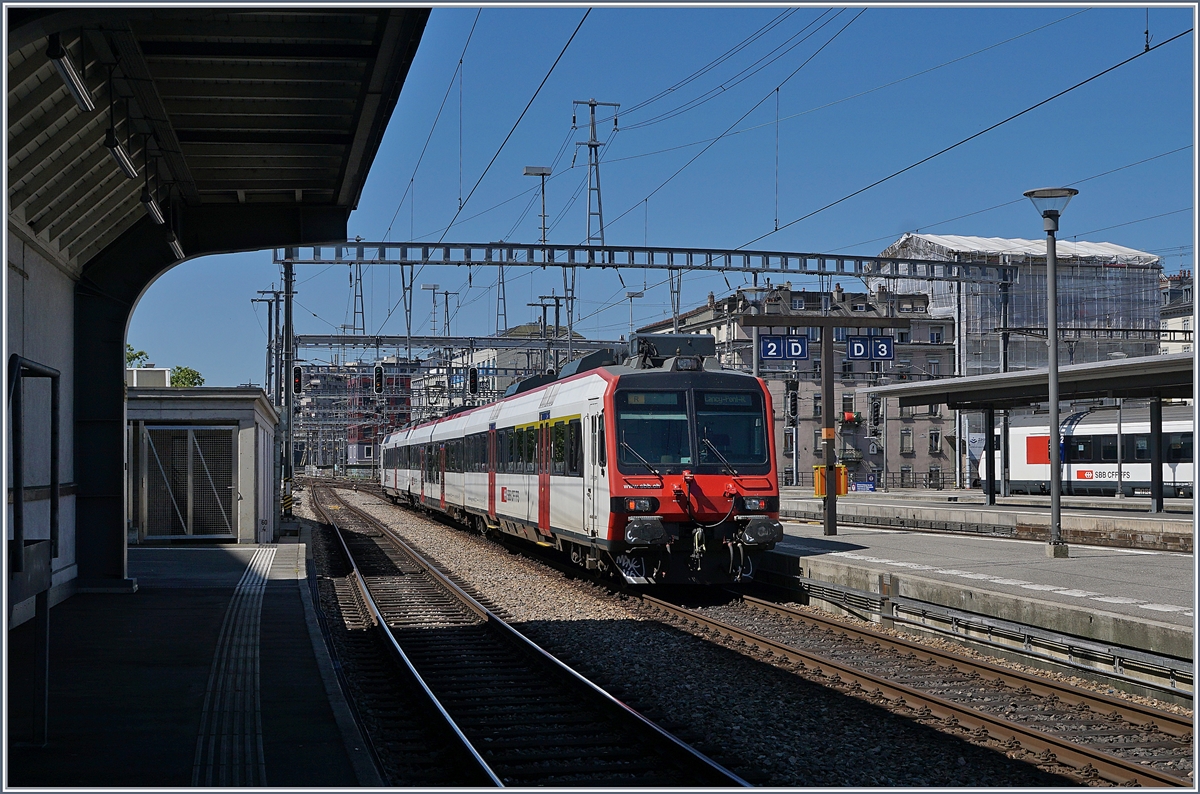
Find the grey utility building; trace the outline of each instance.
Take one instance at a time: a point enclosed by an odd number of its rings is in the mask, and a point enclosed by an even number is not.
[[[187,541],[220,541],[238,543],[272,543],[278,522],[275,432],[279,417],[264,391],[256,387],[150,388],[128,389],[128,466],[127,489],[128,540],[130,544]]]

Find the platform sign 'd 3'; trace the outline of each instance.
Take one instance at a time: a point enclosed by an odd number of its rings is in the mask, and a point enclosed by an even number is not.
[[[764,335],[759,338],[759,355],[762,360],[806,360],[808,356],[808,336],[794,336]]]
[[[861,336],[847,336],[847,360],[894,360],[894,339],[890,336],[877,336],[873,337]]]

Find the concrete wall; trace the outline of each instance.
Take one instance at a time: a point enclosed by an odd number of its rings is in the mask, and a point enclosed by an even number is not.
[[[78,274],[10,223],[7,233],[7,355],[16,354],[59,370],[60,408],[60,533],[59,556],[52,560],[51,605],[71,595],[76,574],[76,504],[73,453],[74,438],[73,381],[74,337],[74,292]],[[23,382],[24,440],[24,484],[27,488],[49,485],[50,380],[36,379]],[[26,539],[49,539],[50,502],[46,497],[25,504]],[[33,616],[32,598],[25,604],[12,605],[12,626]],[[7,538],[12,538],[11,472],[9,468],[7,519]]]

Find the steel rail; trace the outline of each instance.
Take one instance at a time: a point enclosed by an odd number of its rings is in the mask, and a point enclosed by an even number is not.
[[[336,536],[343,551],[353,570],[355,581],[376,627],[384,637],[388,645],[407,669],[431,705],[440,715],[464,749],[475,761],[486,777],[497,787],[504,787],[500,779],[466,737],[423,679],[392,634],[367,585],[334,517],[326,510],[320,499],[313,498],[312,502],[327,524],[334,527]],[[323,493],[333,497],[343,508],[348,506],[330,487],[323,489]]]
[[[798,620],[806,621],[843,632],[847,635],[866,639],[897,650],[915,654],[918,658],[935,661],[942,664],[993,676],[1007,683],[1014,681],[1040,695],[1055,695],[1059,700],[1073,705],[1084,704],[1096,711],[1116,712],[1123,720],[1148,727],[1152,726],[1174,737],[1192,736],[1194,721],[1176,714],[1115,697],[1093,692],[987,662],[970,659],[929,646],[876,632],[750,596],[742,595],[742,601],[751,606]]]
[[[673,750],[678,759],[688,764],[694,764],[713,773],[715,785],[726,787],[751,787],[749,783],[634,710],[530,640],[464,590],[401,538],[390,528],[361,509],[345,502],[335,494],[342,506],[378,530],[408,556],[432,578],[450,591],[470,609],[514,643],[554,667],[599,698],[601,702],[622,718],[632,720],[641,728]]]
[[[664,612],[786,659],[832,673],[837,678],[869,691],[873,690],[892,701],[929,710],[928,715],[940,718],[948,725],[956,725],[995,737],[1007,736],[1027,749],[1051,755],[1055,760],[1078,769],[1093,768],[1100,777],[1119,785],[1154,785],[1174,787],[1193,787],[1192,781],[1092,750],[1009,721],[991,716],[902,684],[898,684],[818,655],[807,652],[647,595],[642,595],[643,602]]]

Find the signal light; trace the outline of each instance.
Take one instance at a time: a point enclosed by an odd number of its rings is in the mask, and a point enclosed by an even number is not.
[[[789,391],[786,395],[786,412],[789,417],[796,417],[798,414],[798,393],[795,391]]]
[[[381,365],[377,365],[374,367],[373,380],[373,392],[376,394],[382,394],[384,390],[384,369]]]
[[[292,389],[293,393],[298,395],[302,393],[302,367],[294,365],[292,373]]]
[[[477,368],[472,367],[468,369],[468,390],[471,395],[477,395],[479,392],[479,377]]]

